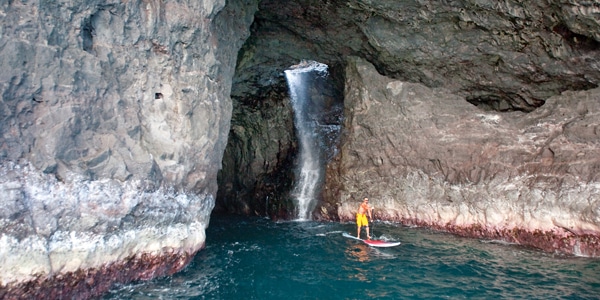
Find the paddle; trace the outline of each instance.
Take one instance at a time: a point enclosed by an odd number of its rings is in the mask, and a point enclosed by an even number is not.
[[[370,206],[370,210],[369,214],[370,216],[369,220],[370,226],[370,231],[371,239],[375,238],[374,237],[374,223],[372,215],[372,213],[374,209],[374,207]]]
[[[375,239],[374,230],[374,220],[373,222],[372,218],[369,220],[370,224],[370,231],[371,239]]]

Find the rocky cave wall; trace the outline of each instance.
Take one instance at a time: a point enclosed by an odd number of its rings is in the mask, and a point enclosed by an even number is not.
[[[265,0],[261,1],[89,1],[55,2],[35,1],[5,1],[0,6],[0,90],[1,226],[0,297],[64,297],[76,292],[83,297],[100,293],[114,281],[149,278],[181,269],[204,242],[204,233],[217,191],[217,173],[223,160],[224,171],[219,175],[221,206],[238,212],[276,214],[290,206],[285,197],[294,179],[290,170],[297,149],[282,70],[306,58],[329,64],[334,83],[329,97],[337,98],[345,84],[346,128],[341,155],[331,164],[318,218],[348,219],[356,196],[369,194],[379,208],[378,217],[431,226],[476,235],[515,237],[516,241],[572,253],[597,255],[598,224],[596,140],[597,87],[600,75],[598,61],[600,7],[593,1],[480,1]],[[406,113],[412,109],[429,113],[420,117]],[[390,183],[374,191],[369,183]],[[355,175],[365,167],[370,178]],[[271,208],[261,200],[272,194]],[[358,139],[368,137],[371,144],[362,144]],[[535,208],[548,213],[542,217]]]
[[[322,200],[315,213],[316,218],[349,220],[357,197],[370,196],[380,208],[377,214],[379,218],[429,226],[471,236],[498,238],[539,247],[547,250],[596,256],[598,252],[598,201],[595,154],[597,146],[594,117],[596,96],[593,90],[599,83],[599,5],[589,1],[334,1],[264,1],[260,3],[249,39],[240,52],[232,92],[236,109],[266,108],[251,102],[259,99],[284,104],[284,82],[279,77],[280,71],[302,59],[313,59],[336,67],[345,88],[345,134],[342,143],[342,155],[330,166]],[[427,120],[407,114],[412,101],[422,101]],[[286,154],[294,150],[291,142],[284,142]],[[266,159],[262,156],[258,162],[275,160],[275,152]],[[367,62],[356,63],[350,56],[359,57]],[[566,114],[572,119],[562,119],[555,114]],[[364,167],[369,177],[358,175]],[[369,143],[358,141],[367,136]],[[404,95],[413,89],[419,93]],[[242,165],[253,165],[252,159]]]
[[[546,99],[545,104],[531,113],[516,112],[504,113],[483,111],[443,88],[432,89],[420,84],[398,81],[378,74],[373,66],[361,59],[351,58],[347,69],[345,125],[346,133],[341,152],[336,161],[328,166],[326,197],[336,204],[326,211],[336,218],[352,221],[358,203],[365,196],[370,198],[375,218],[444,230],[463,235],[493,239],[537,247],[545,250],[587,256],[600,256],[600,159],[600,120],[600,89],[578,92],[568,92]]]
[[[2,1],[0,9],[0,153],[0,298],[69,298],[73,295],[82,298],[100,294],[114,282],[151,278],[180,270],[204,244],[204,235],[217,191],[216,179],[227,139],[232,108],[230,93],[236,55],[248,35],[257,3],[253,1],[128,1],[93,0],[89,1]]]

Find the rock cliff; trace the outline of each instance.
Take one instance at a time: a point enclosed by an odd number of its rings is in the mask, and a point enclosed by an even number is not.
[[[600,178],[597,171],[600,167],[599,133],[600,97],[600,89],[581,92],[568,92],[546,99],[545,104],[531,113],[516,112],[506,113],[483,111],[445,89],[432,89],[416,83],[409,83],[380,76],[371,64],[359,59],[351,59],[348,65],[345,100],[346,131],[340,154],[328,170],[326,198],[335,201],[333,213],[344,220],[352,220],[359,201],[366,196],[370,197],[376,218],[441,229],[460,234],[535,246],[545,250],[588,256],[598,256],[600,252],[600,198]]]
[[[150,278],[180,270],[204,244],[204,235],[217,191],[216,179],[229,131],[232,104],[229,96],[237,52],[248,35],[257,3],[250,1],[129,1],[94,0],[90,1],[4,1],[0,6],[0,145],[0,297],[61,298],[74,294],[83,298],[101,293],[113,282]]]

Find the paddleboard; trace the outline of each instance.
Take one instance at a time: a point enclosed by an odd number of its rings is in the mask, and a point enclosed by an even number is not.
[[[401,242],[390,242],[379,240],[366,240],[358,238],[345,232],[341,234],[345,237],[361,241],[366,244],[373,247],[392,247],[397,246],[401,244]]]

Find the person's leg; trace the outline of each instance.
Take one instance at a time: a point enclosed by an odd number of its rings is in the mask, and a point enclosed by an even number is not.
[[[365,226],[367,235],[367,239],[371,239],[369,231],[369,226]]]
[[[357,238],[361,238],[360,237],[361,226],[359,225],[357,225]]]

